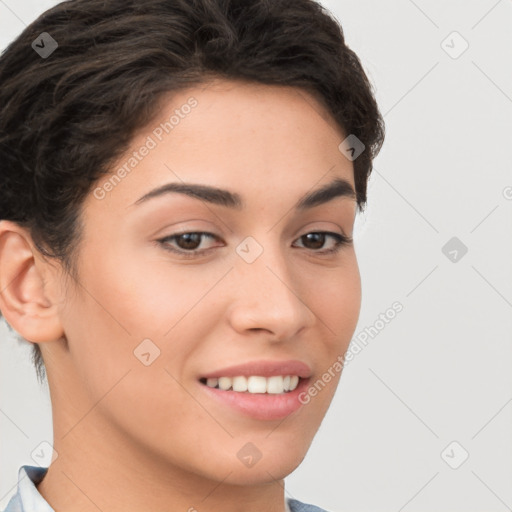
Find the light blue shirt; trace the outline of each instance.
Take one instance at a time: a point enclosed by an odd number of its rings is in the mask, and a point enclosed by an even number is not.
[[[4,512],[55,512],[35,487],[44,477],[48,469],[47,467],[24,465],[19,468],[17,492],[10,499]],[[287,498],[286,503],[290,512],[326,512],[326,511],[310,504],[306,504],[294,499]]]

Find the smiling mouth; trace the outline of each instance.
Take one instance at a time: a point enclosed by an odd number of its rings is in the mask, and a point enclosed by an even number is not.
[[[294,391],[303,379],[296,375],[279,375],[267,377],[255,375],[251,376],[220,377],[208,378],[201,378],[200,382],[208,387],[225,391],[232,391],[241,393],[256,394],[285,394]]]

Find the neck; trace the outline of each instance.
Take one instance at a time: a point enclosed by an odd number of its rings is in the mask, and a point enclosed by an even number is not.
[[[95,512],[99,510],[113,512],[133,512],[142,510],[177,511],[197,512],[206,509],[210,512],[235,512],[240,510],[240,503],[244,504],[244,512],[254,512],[264,510],[271,512],[285,512],[284,480],[273,480],[255,485],[243,485],[230,483],[232,473],[219,475],[217,479],[189,472],[162,460],[155,454],[141,453],[134,444],[111,434],[108,429],[102,428],[100,432],[88,421],[88,428],[73,429],[65,438],[55,436],[54,448],[58,455],[42,481],[36,486],[39,492],[52,508],[69,512]]]

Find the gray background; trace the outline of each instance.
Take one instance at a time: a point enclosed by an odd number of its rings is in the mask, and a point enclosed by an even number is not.
[[[512,511],[512,343],[512,170],[510,153],[512,131],[512,1],[501,1],[323,0],[342,23],[347,42],[360,57],[373,84],[387,125],[387,137],[369,184],[369,207],[357,221],[356,244],[363,282],[363,305],[353,342],[398,300],[404,309],[364,345],[344,371],[336,397],[303,464],[287,480],[287,494],[333,511]],[[39,389],[26,344],[18,344],[1,324],[0,339],[0,508],[4,508],[15,489],[20,464],[34,464],[30,454],[41,441],[52,442],[50,401],[45,388]],[[0,0],[0,48],[4,48],[35,17],[57,1]],[[455,253],[441,250],[452,237],[457,237]],[[469,249],[462,257],[461,242]],[[466,39],[469,46],[460,56]]]

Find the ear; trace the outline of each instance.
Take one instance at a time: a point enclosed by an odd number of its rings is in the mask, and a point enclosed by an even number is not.
[[[59,314],[59,298],[57,291],[61,289],[58,280],[58,272],[45,260],[41,256],[34,244],[28,230],[11,221],[0,220],[0,310],[11,327],[28,341],[37,343],[56,340],[62,337],[64,333]]]

